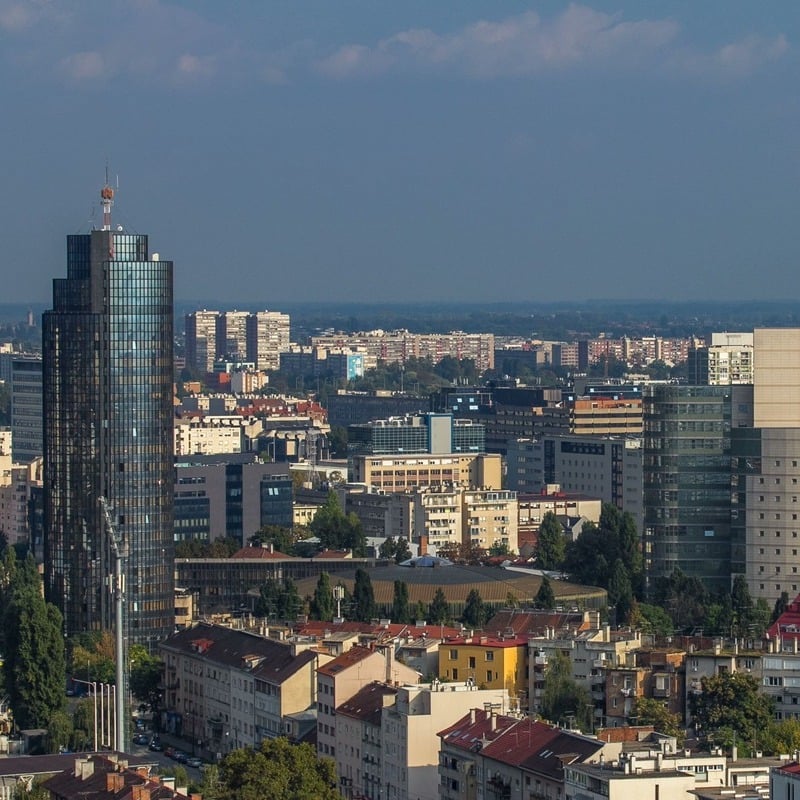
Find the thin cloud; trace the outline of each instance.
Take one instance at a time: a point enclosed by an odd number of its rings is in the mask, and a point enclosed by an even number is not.
[[[94,51],[87,51],[74,54],[62,60],[61,67],[63,74],[73,81],[77,81],[96,80],[102,78],[106,72],[106,65],[104,57],[101,53]]]
[[[498,21],[479,21],[452,33],[437,34],[427,29],[411,29],[381,40],[374,46],[351,44],[343,47],[316,65],[323,75],[335,78],[377,75],[392,71],[427,70],[433,69],[460,73],[483,78],[525,76],[586,63],[617,62],[637,63],[648,59],[675,39],[679,31],[677,23],[669,19],[630,21],[580,5],[571,5],[555,18],[545,20],[532,11]]]
[[[497,21],[479,21],[453,32],[440,34],[427,29],[410,29],[383,39],[372,45],[353,43],[345,45],[315,64],[317,72],[331,79],[369,78],[386,74],[422,72],[465,75],[485,79],[536,75],[542,73],[581,67],[616,69],[649,67],[655,71],[737,76],[747,74],[783,56],[789,47],[785,36],[768,39],[755,36],[727,44],[710,53],[697,52],[677,45],[681,27],[672,19],[625,20],[618,14],[607,14],[582,5],[572,4],[555,17],[544,19],[532,11]]]

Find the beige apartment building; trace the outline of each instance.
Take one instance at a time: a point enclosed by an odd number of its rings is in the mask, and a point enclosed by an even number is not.
[[[518,551],[517,530],[517,498],[515,492],[493,489],[470,489],[460,486],[443,486],[422,487],[414,493],[413,540],[419,542],[425,536],[432,550],[447,545],[472,543],[486,549],[495,544],[505,544],[513,553]]]
[[[337,707],[351,698],[365,686],[374,681],[389,683],[416,683],[419,677],[415,670],[395,660],[392,646],[382,649],[375,649],[359,646],[353,646],[317,670],[317,752],[319,757],[337,758],[336,737]]]
[[[502,456],[495,454],[431,454],[420,453],[411,455],[357,455],[352,458],[351,482],[361,483],[391,492],[400,492],[422,486],[449,484],[471,487],[483,487],[498,490],[502,488]]]
[[[739,489],[744,491],[744,511],[741,502],[733,508],[733,525],[741,525],[740,514],[745,514],[745,567],[748,586],[753,596],[765,598],[770,605],[785,591],[793,598],[800,590],[800,499],[800,355],[800,329],[758,329],[754,330],[752,429],[732,429],[732,449],[739,476]]]

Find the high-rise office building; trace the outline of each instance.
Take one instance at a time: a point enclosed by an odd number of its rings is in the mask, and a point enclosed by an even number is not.
[[[18,463],[29,463],[43,454],[42,426],[42,357],[27,355],[21,355],[11,361],[11,425],[13,433],[13,451],[14,461]]]
[[[734,550],[731,528],[731,432],[734,388],[747,391],[750,387],[710,386],[691,386],[656,384],[647,387],[644,396],[644,440],[643,463],[644,513],[644,557],[648,586],[652,589],[656,579],[669,576],[677,567],[689,576],[698,578],[710,589],[729,590]]]
[[[63,610],[66,634],[111,628],[115,609],[108,579],[112,571],[111,539],[104,525],[99,499],[105,496],[111,505],[111,521],[125,543],[125,631],[130,642],[151,646],[174,628],[172,398],[173,366],[173,263],[149,255],[147,235],[131,234],[111,225],[112,188],[106,186],[101,193],[104,211],[102,229],[67,237],[67,277],[53,280],[53,308],[43,316],[44,449],[45,463],[45,586],[48,599]]]

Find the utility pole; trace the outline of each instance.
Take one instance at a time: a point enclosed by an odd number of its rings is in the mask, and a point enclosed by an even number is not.
[[[110,506],[106,498],[101,496],[99,500],[103,513],[106,531],[109,537],[112,554],[114,558],[114,571],[113,575],[114,585],[116,652],[116,672],[115,676],[116,688],[114,699],[116,715],[116,738],[115,749],[119,752],[125,752],[127,728],[125,710],[127,667],[127,659],[124,647],[123,613],[124,605],[124,576],[122,564],[123,558],[127,556],[127,546],[122,536],[118,534],[111,518]]]

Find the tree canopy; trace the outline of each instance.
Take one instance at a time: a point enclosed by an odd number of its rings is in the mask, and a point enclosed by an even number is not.
[[[569,657],[557,651],[549,657],[549,662],[545,674],[541,705],[542,716],[554,723],[562,723],[570,719],[576,720],[583,730],[591,729],[593,707],[589,693],[579,685],[572,676],[572,670]]]
[[[732,734],[736,735],[738,742],[753,741],[758,731],[767,731],[773,717],[774,703],[772,698],[760,692],[759,681],[752,675],[745,672],[722,672],[716,675],[703,677],[701,681],[701,692],[690,696],[690,708],[696,724],[708,735],[716,733],[727,743]]]
[[[450,619],[450,608],[442,588],[438,587],[434,595],[433,599],[428,608],[428,615],[427,619],[430,624],[444,624]]]
[[[536,560],[538,567],[545,570],[559,570],[563,565],[566,553],[566,539],[563,528],[556,515],[552,512],[548,512],[543,516],[539,531]]]
[[[55,712],[62,711],[66,706],[65,687],[66,662],[61,615],[57,608],[43,599],[40,579],[33,556],[29,555],[25,562],[17,563],[12,570],[6,595],[7,604],[3,620],[5,635],[5,649],[3,667],[6,688],[18,728],[45,728]]]
[[[336,492],[330,491],[326,501],[317,511],[309,526],[314,536],[318,537],[323,549],[352,550],[354,556],[366,556],[366,538],[359,518],[353,513],[345,514],[341,507]]]
[[[376,615],[376,608],[374,596],[374,592],[369,575],[365,569],[358,568],[355,574],[353,596],[353,612],[356,620],[362,622],[370,622]]]
[[[340,800],[341,796],[336,788],[336,776],[334,763],[330,759],[318,758],[315,749],[309,744],[292,745],[284,738],[264,739],[257,750],[246,749],[236,750],[224,758],[220,765],[217,795],[218,800],[328,800]]]
[[[330,577],[327,572],[322,572],[319,576],[313,597],[310,604],[310,614],[311,618],[327,622],[333,619],[335,611],[335,605],[332,587],[331,588]]]
[[[477,589],[472,588],[467,596],[462,617],[463,624],[470,628],[475,629],[481,629],[486,623],[489,617],[489,610]]]
[[[391,618],[393,622],[405,624],[412,622],[409,604],[408,586],[404,581],[394,580],[394,591]]]

